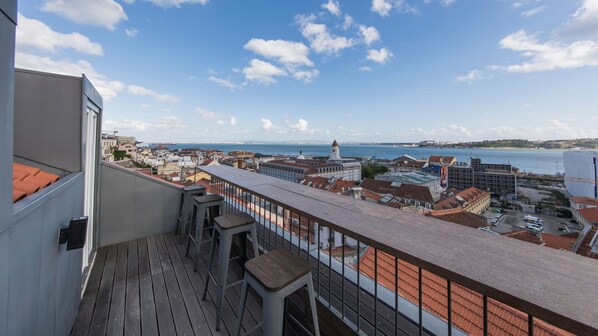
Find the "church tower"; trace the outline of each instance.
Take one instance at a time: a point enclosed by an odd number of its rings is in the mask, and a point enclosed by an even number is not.
[[[340,153],[339,146],[336,140],[334,140],[332,144],[331,154],[330,159],[340,159]]]

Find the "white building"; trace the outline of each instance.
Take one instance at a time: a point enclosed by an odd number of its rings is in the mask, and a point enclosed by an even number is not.
[[[332,145],[330,159],[324,160],[305,159],[301,154],[296,160],[273,160],[269,162],[264,162],[260,164],[259,170],[260,174],[278,178],[293,182],[298,182],[299,180],[308,176],[312,177],[321,176],[319,177],[342,179],[350,181],[356,181],[361,180],[361,164],[353,159],[340,157],[340,152],[338,144],[335,140]]]
[[[113,162],[114,161],[114,157],[112,151],[114,147],[116,147],[117,142],[116,139],[102,135],[101,142],[101,147],[102,159],[109,162]]]
[[[567,190],[572,196],[583,197],[598,198],[598,151],[594,150],[589,151],[575,150],[572,150],[564,152],[565,183]]]

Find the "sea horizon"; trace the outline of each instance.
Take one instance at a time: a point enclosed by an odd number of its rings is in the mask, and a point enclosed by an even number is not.
[[[403,155],[407,155],[417,158],[427,158],[432,155],[438,155],[455,156],[459,162],[469,162],[470,157],[478,157],[485,163],[509,163],[523,172],[531,172],[541,174],[550,174],[563,173],[563,149],[496,148],[458,148],[436,147],[407,147],[388,145],[340,143],[340,156],[382,159],[394,159]],[[217,143],[147,143],[151,147],[163,144],[171,150],[187,148],[194,148],[218,150],[226,152],[241,150],[269,155],[297,156],[301,152],[304,156],[330,156],[330,144],[298,143],[259,143],[219,142]]]

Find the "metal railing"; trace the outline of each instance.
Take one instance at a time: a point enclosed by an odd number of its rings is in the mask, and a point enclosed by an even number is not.
[[[598,263],[558,251],[492,235],[422,217],[421,223],[413,223],[410,233],[390,224],[415,220],[398,211],[394,217],[388,217],[389,208],[272,178],[227,167],[201,167],[213,177],[208,191],[222,195],[226,202],[227,212],[243,211],[253,216],[258,223],[258,246],[264,251],[280,248],[285,248],[307,260],[312,266],[317,299],[357,333],[372,335],[466,335],[496,335],[500,334],[523,335],[545,334],[549,335],[598,334],[597,323],[589,317],[597,313],[595,301],[587,297],[572,304],[585,313],[577,314],[569,308],[573,302],[562,302],[553,306],[539,305],[546,298],[531,296],[530,300],[519,295],[521,286],[542,287],[547,291],[555,289],[555,279],[545,278],[543,283],[527,284],[523,281],[537,279],[537,269],[529,269],[530,274],[509,274],[523,269],[506,265],[495,265],[493,273],[485,276],[494,276],[511,283],[499,286],[491,280],[484,284],[474,277],[480,261],[467,246],[467,239],[483,239],[493,248],[512,247],[506,253],[528,257],[520,254],[530,250],[538,254],[543,267],[552,266],[557,276],[562,277],[563,262],[573,262],[580,273],[591,274],[598,271]],[[418,234],[433,234],[418,225],[423,224],[433,226],[439,224],[455,237],[448,237],[450,244],[463,243],[463,255],[455,255],[456,265],[463,264],[465,271],[455,273],[453,264],[432,263],[425,259],[428,249],[439,250],[424,245],[414,250],[402,250],[387,242],[385,236],[413,236],[412,240],[419,240]],[[571,293],[597,286],[596,279],[584,279],[570,273]],[[546,292],[549,300],[560,293]],[[456,253],[448,245],[446,253]],[[523,251],[514,251],[513,246],[521,247]],[[554,260],[545,257],[554,252]],[[359,229],[360,223],[369,230]],[[380,225],[387,220],[386,228]],[[516,288],[510,293],[508,287]]]

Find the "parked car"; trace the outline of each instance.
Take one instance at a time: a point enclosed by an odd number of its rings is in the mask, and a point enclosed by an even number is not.
[[[543,227],[539,225],[535,224],[532,224],[530,223],[526,225],[526,228],[533,232],[538,233],[540,233],[544,231]]]
[[[579,222],[577,220],[573,219],[571,219],[570,222],[574,224],[579,224]]]

